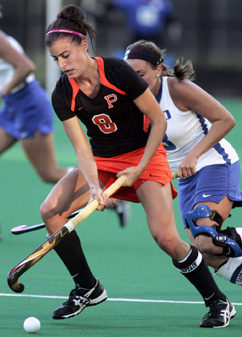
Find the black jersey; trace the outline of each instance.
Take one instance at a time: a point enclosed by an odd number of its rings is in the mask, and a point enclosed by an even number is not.
[[[82,92],[74,79],[71,79],[64,75],[60,78],[52,95],[52,103],[55,111],[61,121],[77,116],[86,127],[93,153],[95,156],[106,157],[111,157],[132,151],[145,146],[149,134],[150,126],[145,116],[136,106],[132,101],[140,96],[147,88],[148,84],[124,61],[115,57],[107,57],[105,58],[97,57],[96,60],[98,64],[100,79],[100,88],[98,93],[94,98],[90,98]]]

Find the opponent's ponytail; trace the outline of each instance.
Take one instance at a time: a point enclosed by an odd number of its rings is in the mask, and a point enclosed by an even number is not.
[[[185,64],[177,60],[172,71],[165,63],[165,59],[166,49],[160,49],[154,42],[150,41],[142,40],[138,40],[140,41],[135,42],[127,47],[124,59],[135,58],[143,59],[149,63],[152,69],[156,69],[158,65],[162,65],[162,76],[166,76],[175,77],[180,80],[188,80],[193,81],[195,78],[195,74],[192,63],[189,59]],[[158,63],[152,62],[152,54],[155,59],[160,60]],[[146,56],[147,51],[150,55],[150,61]],[[138,53],[138,51],[142,51],[144,53]]]

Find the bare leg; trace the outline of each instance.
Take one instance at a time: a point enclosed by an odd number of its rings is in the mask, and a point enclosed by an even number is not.
[[[34,138],[32,139],[21,140],[21,144],[28,158],[39,175],[41,179],[45,182],[50,183],[56,183],[67,173],[67,169],[58,167],[55,156],[55,151],[53,138],[53,134],[41,134],[37,131]]]
[[[67,222],[68,215],[74,210],[86,205],[90,196],[89,187],[88,185],[82,176],[78,168],[75,168],[62,178],[54,187],[44,202],[41,207],[41,215],[44,221],[49,234],[53,234],[55,232]],[[80,287],[90,289],[95,286],[96,280],[91,271],[87,263],[83,250],[82,251],[81,243],[76,231],[72,231],[66,238],[57,245],[54,249],[65,265],[73,279],[73,280],[78,288]],[[57,316],[56,312],[53,316]]]
[[[182,240],[180,237],[176,227],[173,209],[173,202],[171,194],[171,188],[170,184],[163,186],[155,182],[148,181],[141,185],[137,192],[137,194],[146,212],[148,225],[151,233],[160,248],[163,250],[174,259],[178,261],[184,259],[191,249],[189,244]]]
[[[79,168],[75,168],[62,178],[53,188],[43,203],[41,207],[41,215],[49,234],[53,234],[55,232],[65,224],[68,220],[68,216],[74,211],[84,206],[88,203],[90,196],[89,187],[85,180],[81,174]]]
[[[4,153],[4,152],[15,144],[18,140],[7,133],[1,128],[0,129],[0,154]]]

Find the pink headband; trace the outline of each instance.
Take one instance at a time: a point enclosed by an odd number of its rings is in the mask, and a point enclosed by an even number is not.
[[[48,32],[47,32],[46,36],[52,33],[57,33],[57,32],[61,33],[65,33],[74,34],[79,36],[85,39],[86,37],[86,36],[78,32],[70,30],[62,29],[55,29],[57,30],[52,30]]]

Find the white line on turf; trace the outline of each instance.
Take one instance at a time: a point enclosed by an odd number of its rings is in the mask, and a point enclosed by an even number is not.
[[[184,304],[204,304],[204,302],[200,301],[184,301],[164,300],[159,300],[143,299],[139,299],[119,298],[109,298],[106,300],[113,301],[133,302],[152,303],[165,303]],[[21,297],[38,298],[57,299],[66,299],[69,297],[63,296],[59,296],[41,295],[21,294],[14,294],[4,293],[0,293],[0,297]],[[233,302],[234,305],[242,305],[242,303],[235,303]]]

